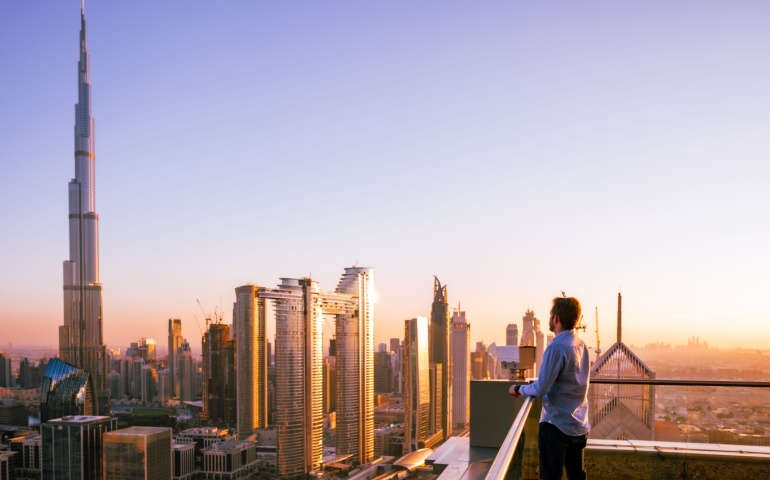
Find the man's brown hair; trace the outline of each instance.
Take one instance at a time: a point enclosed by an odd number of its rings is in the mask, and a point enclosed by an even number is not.
[[[581,315],[581,306],[578,300],[573,297],[554,297],[552,304],[551,315],[555,315],[559,317],[562,327],[567,330],[571,330],[574,329],[577,322]]]

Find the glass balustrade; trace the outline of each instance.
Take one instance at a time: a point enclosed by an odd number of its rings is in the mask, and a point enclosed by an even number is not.
[[[604,379],[591,379],[589,395],[590,417],[592,428],[585,453],[585,463],[589,478],[593,480],[626,478],[641,479],[692,478],[707,479],[744,478],[749,479],[770,478],[770,382],[633,379]],[[539,460],[537,448],[537,434],[541,402],[537,399],[529,399],[518,405],[519,411],[486,476],[487,480],[539,478]]]

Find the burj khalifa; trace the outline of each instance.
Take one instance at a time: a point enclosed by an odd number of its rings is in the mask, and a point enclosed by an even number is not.
[[[109,393],[106,382],[108,362],[103,337],[102,287],[99,277],[98,217],[95,204],[95,173],[94,120],[91,114],[90,62],[86,38],[86,23],[83,5],[81,9],[80,54],[78,65],[78,102],[75,107],[74,151],[75,161],[75,178],[70,181],[68,190],[69,208],[69,259],[63,262],[64,324],[59,327],[59,355],[61,359],[89,372],[99,399],[97,403],[100,413],[104,413],[109,403]]]

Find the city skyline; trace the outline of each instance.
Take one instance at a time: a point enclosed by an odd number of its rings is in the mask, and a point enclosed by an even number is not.
[[[717,347],[766,347],[770,310],[760,300],[770,287],[770,228],[765,220],[770,202],[767,128],[770,33],[763,26],[770,7],[757,2],[620,5],[604,2],[544,6],[491,2],[483,7],[424,3],[304,5],[300,12],[285,5],[237,3],[214,9],[207,5],[104,4],[86,4],[95,118],[99,120],[100,281],[104,281],[104,339],[109,348],[124,348],[141,336],[163,341],[169,318],[182,318],[186,338],[199,352],[203,320],[196,298],[211,312],[234,302],[233,289],[243,284],[275,285],[281,277],[309,277],[331,291],[341,265],[367,264],[378,270],[375,343],[403,336],[403,320],[429,315],[433,274],[449,285],[451,309],[460,304],[473,320],[472,341],[505,343],[505,328],[531,309],[545,322],[552,298],[564,290],[583,302],[588,344],[593,343],[593,308],[598,305],[602,344],[610,345],[615,335],[615,295],[624,293],[624,339],[637,345],[660,340],[681,344],[695,334]],[[4,330],[2,343],[56,345],[62,312],[60,261],[67,252],[66,181],[71,178],[72,106],[77,101],[75,75],[79,5],[73,1],[40,7],[27,1],[0,4],[1,62],[14,67],[3,71],[0,154],[8,185],[0,194],[2,209],[4,266],[0,286]]]

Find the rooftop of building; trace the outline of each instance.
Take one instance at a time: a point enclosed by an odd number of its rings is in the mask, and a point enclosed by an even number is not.
[[[206,448],[202,449],[203,452],[211,452],[216,451],[228,453],[233,453],[241,450],[250,446],[256,446],[255,442],[248,440],[229,440],[221,442],[217,442]]]
[[[684,409],[687,418],[675,421],[656,422],[655,436],[650,439],[633,439],[633,429],[622,435],[609,438],[588,438],[585,453],[585,468],[593,478],[753,478],[770,478],[770,444],[764,434],[755,434],[756,438],[747,439],[738,435],[728,435],[726,423],[713,423],[718,420],[708,415],[716,409],[701,409],[698,395],[708,398],[723,398],[726,402],[725,410],[736,411],[733,400],[737,396],[747,396],[759,398],[756,408],[743,408],[756,413],[756,418],[765,419],[766,394],[770,389],[770,382],[700,381],[645,378],[591,378],[592,387],[621,386],[628,391],[632,388],[653,387],[659,403],[669,399]],[[505,381],[473,381],[471,387],[476,402],[471,404],[471,437],[451,437],[424,461],[441,480],[503,480],[507,478],[537,478],[538,452],[536,439],[540,415],[540,401],[528,397],[506,398],[510,383]],[[624,407],[622,425],[628,426],[629,410]],[[764,422],[749,425],[759,431]],[[700,428],[711,423],[715,428]]]
[[[426,459],[435,452],[429,448],[423,448],[416,451],[411,452],[405,455],[393,463],[394,466],[398,466],[410,471],[411,472],[415,471],[416,468],[425,464]]]
[[[51,419],[46,423],[63,424],[68,424],[77,425],[98,423],[102,422],[111,418],[112,417],[106,416],[95,416],[80,415],[76,416],[67,416],[56,419]]]
[[[181,432],[180,431],[180,435],[187,436],[212,436],[216,437],[225,436],[229,434],[229,430],[221,428],[208,426],[206,427],[198,427],[187,429]]]
[[[106,433],[106,435],[115,436],[141,436],[141,437],[163,433],[168,432],[171,436],[172,429],[164,427],[153,427],[133,426],[122,429],[112,431]]]
[[[0,432],[7,433],[14,433],[14,437],[26,434],[23,432],[35,432],[27,426],[9,425],[0,424]]]
[[[9,442],[41,442],[42,438],[41,434],[37,433],[32,433],[32,432],[28,434],[19,436],[19,434],[13,438],[9,439]]]

